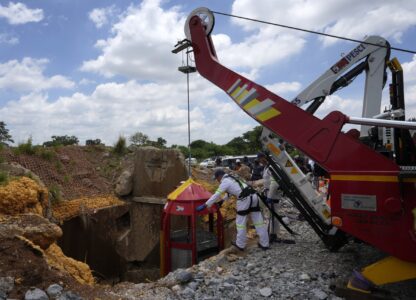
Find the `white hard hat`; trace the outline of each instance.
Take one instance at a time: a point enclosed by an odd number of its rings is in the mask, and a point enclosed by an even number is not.
[[[240,161],[240,159],[238,159],[237,158],[236,163],[239,163]]]

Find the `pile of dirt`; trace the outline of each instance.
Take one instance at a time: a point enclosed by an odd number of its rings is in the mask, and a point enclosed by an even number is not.
[[[53,205],[52,210],[53,217],[58,221],[61,222],[68,220],[79,215],[86,214],[100,208],[115,206],[120,205],[126,204],[115,196],[101,196],[99,197],[85,197],[68,201],[61,201]]]
[[[4,161],[17,163],[37,175],[47,187],[60,195],[60,198],[68,200],[84,197],[92,197],[96,196],[109,195],[113,193],[113,183],[120,172],[122,167],[122,157],[113,154],[106,147],[82,146],[65,146],[61,147],[40,148],[32,154],[18,153],[14,150],[5,148],[1,151],[0,156]]]
[[[26,213],[31,212],[43,215],[43,209],[46,205],[48,200],[48,191],[33,180],[27,177],[22,177],[15,180],[11,180],[6,186],[0,186],[0,214],[7,214],[12,215],[20,213]]]
[[[86,264],[67,257],[63,254],[56,241],[62,234],[61,229],[42,216],[43,210],[42,206],[47,200],[48,191],[33,180],[25,177],[12,180],[5,185],[0,187],[0,272],[3,276],[10,276],[14,278],[16,288],[11,292],[20,296],[32,286],[46,288],[48,284],[60,282],[64,285],[81,288],[86,285],[91,285],[95,282],[90,269]]]
[[[5,277],[9,276],[14,279],[14,287],[8,297],[12,299],[23,299],[25,292],[35,286],[44,290],[50,285],[56,283],[67,289],[77,293],[86,299],[94,299],[98,298],[105,299],[112,299],[104,287],[97,288],[89,285],[82,285],[66,272],[63,272],[59,269],[51,267],[44,258],[44,254],[40,249],[32,246],[29,241],[15,237],[0,239],[0,274]]]

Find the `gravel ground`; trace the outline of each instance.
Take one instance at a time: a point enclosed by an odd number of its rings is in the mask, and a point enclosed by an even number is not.
[[[362,243],[350,243],[336,253],[329,252],[307,223],[290,218],[290,227],[300,234],[296,239],[296,244],[272,244],[270,250],[264,251],[258,248],[256,241],[252,240],[249,247],[242,253],[232,247],[225,250],[218,255],[186,270],[177,270],[155,283],[147,284],[129,284],[125,283],[115,288],[114,294],[125,299],[240,299],[244,300],[265,298],[274,299],[343,299],[336,296],[331,288],[335,282],[346,282],[350,276],[353,269],[359,269],[378,260],[384,256],[380,251]],[[416,281],[409,281],[404,283],[388,285],[383,288],[391,292],[395,299],[416,299]],[[285,203],[283,210],[289,215],[295,216],[297,212]]]

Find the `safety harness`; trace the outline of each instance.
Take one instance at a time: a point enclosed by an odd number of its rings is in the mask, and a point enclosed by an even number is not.
[[[238,211],[237,212],[238,215],[245,216],[249,214],[251,212],[257,212],[261,211],[260,208],[259,201],[258,201],[256,206],[252,206],[253,200],[253,195],[257,193],[255,189],[248,185],[244,187],[240,180],[237,178],[229,174],[225,175],[232,179],[236,182],[237,182],[241,189],[241,191],[239,195],[238,196],[237,201],[240,201],[245,199],[250,196],[250,203],[248,208],[244,210]]]

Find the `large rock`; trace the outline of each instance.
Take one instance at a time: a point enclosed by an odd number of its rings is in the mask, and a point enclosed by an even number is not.
[[[35,214],[23,214],[15,217],[11,216],[5,216],[1,219],[0,224],[0,238],[6,238],[16,236],[23,236],[31,241],[43,249],[46,249],[59,238],[62,236],[62,231],[60,227],[50,222],[46,219],[39,215]]]
[[[137,150],[135,155],[133,185],[133,196],[139,197],[144,196],[165,197],[177,187],[180,183],[188,177],[186,168],[184,162],[184,157],[180,151],[173,149],[163,149],[163,150],[153,147],[142,147]]]
[[[130,194],[132,192],[133,188],[133,170],[124,170],[121,174],[117,180],[115,188],[115,191],[116,195],[121,196],[126,196]]]
[[[31,178],[37,182],[40,186],[44,188],[46,186],[45,185],[39,177],[30,170],[25,168],[19,164],[15,162],[2,162],[4,163],[0,163],[0,171],[6,172],[9,176],[15,176],[19,177],[22,176],[26,176]]]

